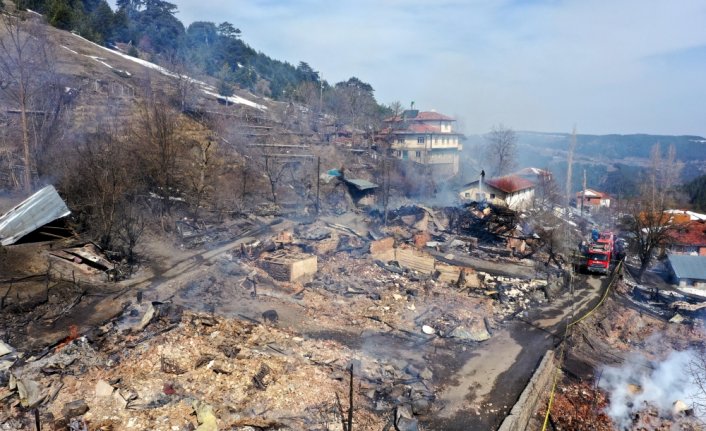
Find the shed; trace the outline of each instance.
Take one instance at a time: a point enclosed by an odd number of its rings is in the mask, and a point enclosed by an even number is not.
[[[380,186],[365,179],[354,179],[344,178],[343,180],[348,187],[349,193],[357,205],[367,206],[375,203],[375,190]]]
[[[26,235],[53,221],[66,216],[70,214],[70,211],[53,186],[49,185],[41,189],[0,217],[0,244],[4,246],[13,244]]]
[[[669,254],[668,257],[669,266],[671,271],[673,282],[680,287],[693,287],[706,289],[706,256],[684,255]]]

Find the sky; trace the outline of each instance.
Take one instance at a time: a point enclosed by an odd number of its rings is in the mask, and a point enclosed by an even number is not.
[[[465,133],[483,133],[499,123],[517,130],[568,132],[575,126],[580,134],[637,133],[706,135],[706,1],[700,0],[371,0],[172,0],[179,8],[178,18],[187,25],[194,21],[230,22],[243,31],[243,39],[255,49],[295,65],[304,60],[331,84],[355,76],[373,86],[378,102],[388,104],[397,100],[407,107],[414,100],[416,109],[437,111],[456,117]]]

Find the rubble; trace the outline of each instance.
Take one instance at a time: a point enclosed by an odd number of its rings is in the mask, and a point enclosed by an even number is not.
[[[89,407],[84,399],[80,399],[65,404],[61,411],[62,415],[67,419],[70,419],[84,415],[89,409]]]
[[[221,226],[184,220],[177,222],[177,239],[184,248],[211,247],[213,243],[233,241],[215,256],[204,253],[187,253],[174,264],[188,269],[168,278],[159,274],[143,292],[122,296],[121,315],[105,320],[99,327],[78,329],[64,338],[64,346],[35,360],[13,366],[45,390],[40,406],[44,411],[73,422],[75,427],[134,429],[336,429],[344,420],[335,400],[348,390],[347,364],[356,363],[354,403],[356,429],[419,429],[420,418],[433,415],[440,410],[436,391],[448,378],[445,364],[491,338],[497,325],[546,300],[547,281],[535,278],[534,268],[523,264],[501,245],[504,218],[511,219],[514,214],[472,209],[464,217],[498,227],[492,242],[471,235],[472,229],[461,222],[453,211],[412,206],[392,212],[390,226],[368,226],[362,215],[352,222],[350,214],[333,221],[318,220],[292,226],[292,222],[252,218]],[[511,263],[527,273],[526,278],[495,275],[454,258],[472,255],[495,260],[500,267]],[[101,261],[76,250],[61,251],[95,264]],[[277,222],[270,231],[258,227]]]

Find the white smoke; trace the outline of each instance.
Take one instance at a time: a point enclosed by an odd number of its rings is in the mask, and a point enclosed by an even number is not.
[[[668,417],[672,414],[674,403],[679,400],[691,407],[695,406],[699,400],[703,400],[704,395],[697,383],[693,365],[701,362],[698,352],[691,350],[686,351],[673,351],[663,362],[651,362],[641,356],[634,356],[630,358],[620,367],[608,367],[604,369],[599,382],[599,387],[609,393],[610,403],[606,412],[619,430],[631,429],[634,414],[642,410],[648,405],[658,409],[661,416]],[[697,408],[695,412],[702,420],[706,419],[702,413]]]

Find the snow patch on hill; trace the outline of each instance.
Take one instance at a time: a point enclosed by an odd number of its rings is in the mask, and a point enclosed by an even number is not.
[[[137,58],[121,52],[107,48],[86,39],[77,34],[73,33],[71,34],[80,39],[101,49],[150,69],[157,71],[162,74],[169,77],[186,79],[193,83],[198,85],[203,93],[221,99],[226,100],[230,103],[245,105],[261,110],[267,110],[267,107],[252,101],[236,95],[232,96],[228,96],[220,95],[214,87],[202,81],[183,75],[177,74],[163,67],[142,59]],[[92,56],[88,56],[112,69],[113,67],[106,63],[103,58]],[[78,54],[67,47],[63,47],[74,53]]]

